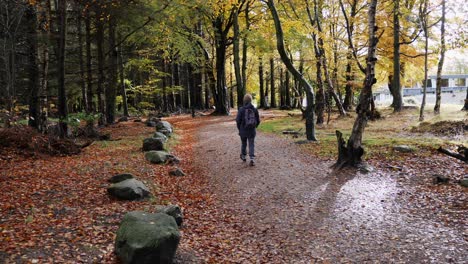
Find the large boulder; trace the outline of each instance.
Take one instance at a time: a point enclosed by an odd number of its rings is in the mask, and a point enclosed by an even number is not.
[[[176,222],[173,217],[163,213],[159,213],[153,214],[140,211],[134,211],[126,214],[121,222],[116,236],[115,249],[116,254],[124,264],[130,263],[133,264],[172,263],[180,240],[180,234]]]
[[[133,179],[128,179],[123,181],[112,184],[107,190],[109,194],[119,199],[126,200],[136,200],[145,198],[150,196],[150,191],[142,182],[132,178]]]
[[[157,151],[164,150],[164,143],[163,139],[151,137],[152,138],[148,138],[144,139],[143,144],[143,151],[150,151],[155,150]]]
[[[169,122],[165,121],[161,121],[156,124],[156,131],[160,132],[167,136],[168,136],[173,133],[173,129],[172,126]]]
[[[155,132],[153,136],[153,138],[155,138],[163,140],[163,142],[166,142],[168,140],[167,136],[160,132]]]
[[[168,158],[172,157],[173,156],[164,151],[149,151],[145,153],[145,157],[149,162],[157,164],[165,163],[166,162]]]
[[[179,227],[182,225],[183,220],[183,216],[181,208],[177,205],[171,205],[163,206],[165,205],[160,205],[156,207],[156,212],[159,213],[164,213],[168,215],[173,217]]]
[[[124,174],[118,174],[111,177],[108,181],[108,182],[112,183],[116,183],[124,181],[129,179],[133,179],[135,177],[131,174],[127,173],[122,173]]]

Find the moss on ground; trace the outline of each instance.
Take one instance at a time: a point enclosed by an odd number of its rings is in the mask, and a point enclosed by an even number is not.
[[[392,109],[388,108],[383,108],[379,110],[384,118],[374,121],[370,121],[364,132],[363,144],[367,157],[372,156],[381,156],[398,159],[400,153],[396,153],[391,149],[395,145],[407,145],[412,147],[422,155],[430,155],[431,150],[437,148],[441,145],[452,145],[468,144],[468,140],[464,135],[445,133],[446,137],[442,138],[436,134],[427,133],[423,134],[419,133],[414,133],[415,127],[419,127],[419,109],[408,109],[398,113],[393,113]],[[330,158],[336,158],[337,154],[337,147],[335,131],[339,130],[344,134],[345,138],[349,137],[355,118],[355,114],[351,113],[349,117],[340,118],[336,113],[332,113],[330,123],[316,126],[316,136],[320,142],[312,142],[301,145],[306,149],[315,154],[321,157]],[[288,130],[300,131],[300,135],[296,138],[290,135],[283,135],[297,141],[305,139],[305,126],[300,114],[295,113],[288,115],[282,114],[265,120],[259,125],[259,130],[263,132],[276,134],[283,136],[282,132]],[[424,125],[440,130],[442,128],[435,122],[440,122],[441,116],[448,119],[443,121],[446,127],[450,128],[451,123],[460,127],[467,122],[462,120],[466,117],[466,113],[449,108],[439,116],[434,116],[428,111]],[[460,132],[459,128],[451,130]]]

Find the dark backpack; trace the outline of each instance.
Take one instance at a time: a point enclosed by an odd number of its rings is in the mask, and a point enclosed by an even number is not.
[[[244,128],[254,128],[257,126],[257,122],[254,110],[250,108],[246,108],[245,110],[244,117]]]

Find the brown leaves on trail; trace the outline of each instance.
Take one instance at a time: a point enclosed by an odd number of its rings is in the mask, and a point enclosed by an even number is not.
[[[405,191],[400,194],[401,198],[407,200],[406,205],[407,209],[412,213],[425,216],[429,218],[434,217],[439,220],[441,225],[451,226],[457,228],[464,228],[462,224],[466,224],[465,214],[468,209],[468,201],[466,197],[467,188],[459,185],[459,181],[468,175],[468,168],[464,162],[457,160],[439,153],[434,149],[421,148],[415,153],[401,154],[391,159],[375,155],[369,162],[380,169],[385,169],[390,170],[390,174],[397,178],[398,183]],[[448,178],[448,183],[442,183],[438,184],[433,178],[440,176]]]
[[[192,262],[198,260],[210,263],[229,262],[239,244],[234,217],[217,210],[216,204],[208,188],[206,179],[198,169],[192,165],[194,133],[199,125],[199,120],[183,116],[169,119],[176,127],[176,138],[171,140],[178,143],[169,151],[181,159],[179,166],[187,175],[183,177],[171,177],[167,172],[175,167],[168,165],[152,165],[145,161],[141,147],[143,139],[154,133],[154,128],[146,127],[143,123],[125,122],[103,129],[102,133],[109,133],[119,141],[99,141],[86,148],[80,155],[62,157],[44,156],[24,156],[15,151],[8,151],[8,158],[0,159],[0,212],[0,263],[28,262],[33,263],[115,263],[114,244],[115,234],[121,219],[126,212],[134,210],[154,211],[157,204],[178,204],[183,208],[185,217],[180,248],[180,253]],[[132,173],[149,187],[154,195],[151,199],[135,202],[113,200],[106,193],[107,179],[118,173]]]

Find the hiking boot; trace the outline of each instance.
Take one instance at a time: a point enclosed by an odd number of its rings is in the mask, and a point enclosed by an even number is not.
[[[255,166],[255,164],[254,160],[250,160],[249,166],[250,165],[251,166]]]
[[[240,155],[240,159],[244,162],[246,162],[246,156],[242,154]]]

